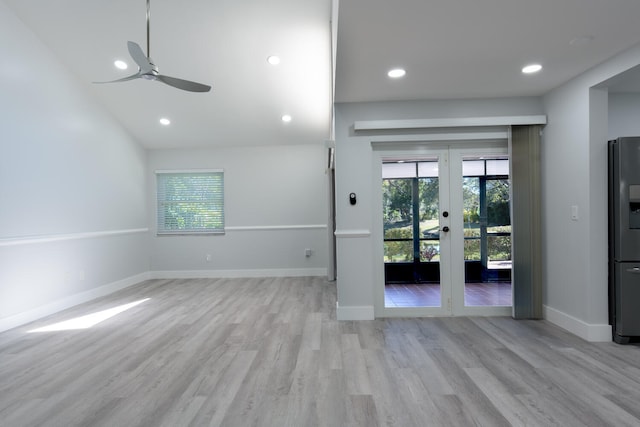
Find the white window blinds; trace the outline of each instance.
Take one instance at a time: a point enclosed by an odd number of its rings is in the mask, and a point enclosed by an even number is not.
[[[157,185],[157,234],[191,234],[224,233],[224,178],[222,170],[207,170],[205,171],[156,171]]]

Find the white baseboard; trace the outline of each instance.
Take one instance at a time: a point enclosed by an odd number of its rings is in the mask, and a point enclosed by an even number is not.
[[[83,292],[69,296],[64,298],[28,311],[0,319],[0,332],[8,330],[31,322],[74,306],[112,293],[131,286],[151,278],[149,272],[145,272]]]
[[[150,272],[152,279],[171,279],[194,278],[244,278],[267,277],[295,277],[318,276],[327,276],[327,268],[305,268],[303,269],[260,269],[238,270],[185,270],[163,271],[154,271]]]
[[[543,317],[550,322],[580,337],[587,341],[594,342],[605,342],[612,341],[612,330],[611,325],[605,324],[588,324],[583,321],[558,310],[552,308],[545,305],[543,308]]]
[[[372,306],[340,306],[338,302],[336,302],[336,314],[337,320],[375,320],[374,307]]]

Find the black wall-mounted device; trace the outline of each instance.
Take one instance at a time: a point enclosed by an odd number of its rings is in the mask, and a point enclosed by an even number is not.
[[[357,201],[355,193],[350,193],[349,196],[349,201],[351,205],[355,205]]]

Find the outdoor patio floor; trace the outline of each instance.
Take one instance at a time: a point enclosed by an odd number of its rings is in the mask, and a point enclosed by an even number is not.
[[[436,307],[440,306],[440,284],[389,284],[385,286],[385,307]],[[512,302],[511,282],[489,282],[487,283],[465,283],[465,306],[510,306]]]

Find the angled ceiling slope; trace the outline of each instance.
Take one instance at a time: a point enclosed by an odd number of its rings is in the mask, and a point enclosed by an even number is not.
[[[151,57],[164,74],[213,85],[212,91],[205,93],[184,92],[158,82],[137,80],[111,85],[92,85],[93,81],[113,80],[132,74],[136,69],[127,50],[127,41],[134,41],[144,48],[146,41],[146,0],[113,0],[102,2],[88,2],[84,0],[3,0],[78,79],[92,95],[146,147],[151,149],[280,144],[323,144],[329,135],[331,104],[330,23],[330,0],[286,0],[231,2],[196,0],[181,2],[173,0],[151,0]],[[129,62],[129,70],[119,70],[112,65],[117,58]],[[267,56],[278,55],[282,61],[276,66],[267,63]],[[158,120],[165,116],[171,119],[171,126],[160,126]],[[292,116],[292,122],[284,123],[281,118],[285,113]]]

